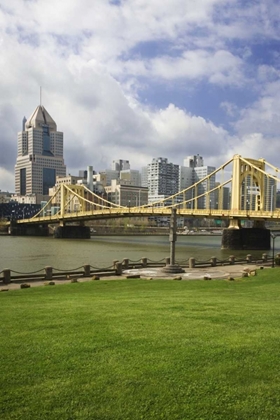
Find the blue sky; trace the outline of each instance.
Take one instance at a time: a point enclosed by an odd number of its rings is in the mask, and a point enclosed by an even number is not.
[[[131,0],[68,0],[64,2],[31,0],[2,0],[0,7],[0,120],[1,126],[0,147],[0,189],[14,191],[14,167],[16,160],[17,136],[23,116],[29,117],[39,103],[39,89],[43,87],[43,104],[56,122],[59,130],[64,132],[64,154],[68,173],[77,174],[78,170],[90,165],[97,171],[109,168],[113,159],[129,159],[133,169],[139,169],[156,157],[166,157],[173,163],[182,164],[185,156],[198,153],[204,157],[205,164],[217,167],[237,153],[245,157],[262,158],[279,167],[280,143],[280,6],[277,0]]]

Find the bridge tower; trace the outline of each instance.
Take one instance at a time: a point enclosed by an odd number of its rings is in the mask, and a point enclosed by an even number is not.
[[[55,228],[54,234],[55,238],[61,238],[90,239],[90,227],[84,226],[84,222],[80,221],[78,224],[71,222],[67,224],[65,216],[69,213],[76,212],[80,214],[84,213],[86,209],[86,203],[83,199],[85,194],[83,186],[79,185],[68,185],[67,187],[62,183],[60,193],[60,212],[62,219],[59,226]]]
[[[231,196],[231,210],[232,214],[230,221],[229,228],[223,230],[222,247],[232,249],[270,249],[270,231],[265,228],[265,222],[262,220],[254,220],[253,228],[241,228],[240,222],[240,218],[234,216],[234,214],[238,215],[240,211],[246,209],[246,198],[249,197],[251,201],[250,205],[252,210],[261,211],[265,209],[265,163],[264,159],[254,160],[256,159],[241,159],[241,155],[234,155],[233,160],[232,187]]]

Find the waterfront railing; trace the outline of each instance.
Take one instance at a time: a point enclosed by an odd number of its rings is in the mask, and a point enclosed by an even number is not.
[[[49,266],[43,268],[39,270],[31,272],[20,272],[7,268],[0,271],[0,284],[19,283],[25,281],[38,281],[60,279],[87,278],[94,276],[102,277],[119,276],[125,274],[126,270],[138,269],[155,268],[167,267],[170,263],[169,257],[156,261],[150,260],[147,256],[135,261],[125,258],[121,261],[115,259],[110,267],[100,268],[88,264],[72,269],[61,269]],[[250,264],[269,265],[273,263],[273,258],[264,252],[261,256],[254,256],[250,254],[243,258],[237,258],[231,254],[227,259],[221,260],[215,257],[203,261],[198,260],[192,257],[176,262],[182,269],[189,269],[202,268],[231,265],[236,264]],[[280,254],[276,256],[279,258]]]

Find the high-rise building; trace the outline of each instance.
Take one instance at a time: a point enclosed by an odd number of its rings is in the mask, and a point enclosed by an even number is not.
[[[116,180],[112,180],[111,185],[105,187],[106,192],[108,196],[108,200],[118,205],[132,207],[136,207],[148,204],[148,189],[144,187],[132,185],[126,184],[128,183],[119,182]]]
[[[179,184],[179,165],[171,163],[169,163],[167,158],[158,157],[160,158],[154,158],[148,166],[148,180],[149,202],[151,203],[168,197],[178,192]]]
[[[120,181],[122,182],[124,181],[128,184],[126,185],[141,186],[141,175],[139,171],[138,170],[126,169],[128,170],[124,170],[120,171]]]
[[[142,167],[141,172],[141,186],[146,187],[148,187],[148,166],[144,166],[146,167]]]
[[[277,186],[275,180],[268,177],[264,177],[262,189],[263,197],[263,201],[261,204],[261,199],[260,186],[256,185],[255,181],[251,175],[245,176],[241,185],[241,202],[240,200],[241,209],[248,210],[258,210],[273,211],[276,206],[276,188]]]
[[[193,168],[189,167],[181,166],[179,166],[179,191],[182,191],[190,187],[194,182],[194,175]],[[181,195],[181,201],[183,201],[187,200],[188,202],[186,205],[187,208],[192,208],[195,202],[191,201],[190,201],[194,194],[194,189],[190,189],[185,192],[185,193]]]
[[[43,106],[39,105],[28,120],[23,119],[23,131],[18,133],[18,146],[17,159],[15,167],[15,191],[17,195],[37,194],[48,195],[49,189],[55,185],[56,180],[56,176],[66,176],[66,168],[63,157],[63,133],[58,131],[55,122]]]
[[[111,169],[117,171],[127,170],[130,169],[130,164],[128,160],[119,159],[119,160],[114,161],[113,160]]]
[[[180,168],[180,180],[179,185],[181,190],[185,189],[196,183],[209,175],[215,171],[216,167],[204,166],[203,156],[198,155],[188,156],[188,157],[184,159],[184,166]],[[209,194],[209,197],[203,195],[206,192],[215,188],[216,179],[215,174],[213,176],[206,180],[199,183],[196,189],[196,194],[194,189],[190,189],[187,194],[186,199],[189,200],[193,197],[202,195],[197,201],[197,208],[202,209],[209,207],[214,209],[216,204],[215,199],[215,193],[213,192]],[[195,206],[194,201],[188,206],[193,207]]]
[[[197,155],[187,156],[184,160],[184,167],[188,167],[193,168],[200,167],[204,166],[203,159],[203,157],[198,154]]]
[[[205,193],[210,190],[214,189],[216,185],[216,179],[215,174],[206,180],[200,182],[197,189],[197,195],[201,195]],[[201,166],[203,167],[198,167],[194,168],[194,181],[195,183],[201,180],[209,175],[215,171],[216,167],[205,166]],[[198,208],[203,209],[208,207],[215,209],[215,192],[211,192],[208,197],[205,195],[197,199],[198,205],[197,203]]]

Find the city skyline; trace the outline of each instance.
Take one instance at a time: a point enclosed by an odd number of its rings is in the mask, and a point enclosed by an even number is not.
[[[85,0],[70,0],[59,5],[51,0],[45,5],[39,2],[10,2],[3,0],[0,10],[1,75],[0,116],[1,127],[0,146],[0,189],[13,191],[17,146],[16,135],[20,131],[23,115],[30,115],[39,102],[40,85],[43,87],[42,103],[54,117],[64,136],[64,154],[67,171],[74,174],[91,164],[97,170],[108,168],[115,157],[129,160],[132,167],[139,170],[153,159],[162,156],[181,166],[185,156],[201,154],[209,166],[219,166],[236,153],[256,159],[264,158],[279,168],[278,158],[280,141],[280,82],[279,27],[280,5],[274,0],[248,2],[221,0],[175,0],[163,2],[156,0],[107,1],[95,0],[94,5]]]

